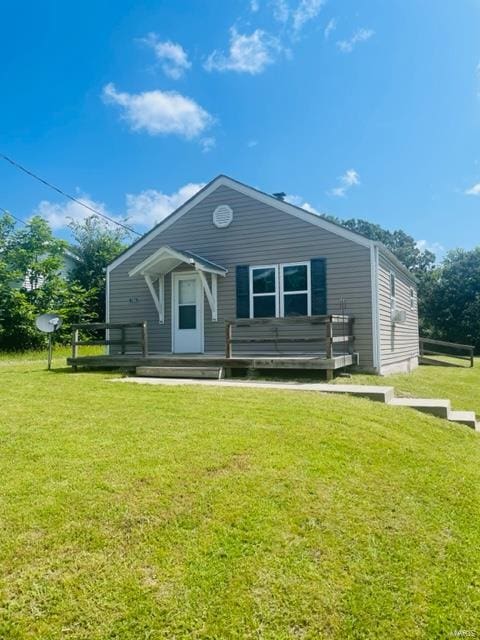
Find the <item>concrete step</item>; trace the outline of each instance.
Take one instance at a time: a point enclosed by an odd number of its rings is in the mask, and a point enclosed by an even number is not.
[[[448,420],[456,423],[465,425],[478,431],[480,428],[477,424],[475,412],[471,411],[450,411],[448,416]]]
[[[190,366],[179,367],[171,366],[140,366],[136,368],[136,375],[142,377],[171,378],[191,378],[214,379],[219,380],[224,378],[224,367]]]
[[[447,419],[451,410],[451,404],[450,400],[440,399],[407,398],[393,398],[389,403],[390,405],[395,406],[409,407],[425,413],[428,413],[442,418]]]
[[[358,397],[362,397],[384,403],[389,403],[394,397],[394,388],[389,386],[365,385],[343,384],[315,384],[316,390],[334,394],[346,394]]]

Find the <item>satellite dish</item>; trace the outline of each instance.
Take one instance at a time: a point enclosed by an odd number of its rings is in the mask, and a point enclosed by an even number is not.
[[[48,352],[47,367],[49,371],[51,369],[52,357],[52,335],[55,331],[59,329],[62,324],[62,319],[58,315],[54,314],[50,314],[46,313],[48,314],[43,314],[37,317],[35,321],[36,326],[40,331],[48,334]]]
[[[50,314],[46,313],[48,314],[43,314],[37,317],[35,322],[36,326],[41,332],[48,333],[52,333],[62,326],[62,319],[55,314]]]

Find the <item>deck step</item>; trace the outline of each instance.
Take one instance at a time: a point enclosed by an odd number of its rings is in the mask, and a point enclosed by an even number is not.
[[[215,379],[219,380],[224,378],[224,367],[188,366],[179,367],[173,366],[140,366],[136,368],[136,375],[142,377],[175,378],[202,378]]]
[[[405,398],[392,398],[389,403],[390,405],[397,406],[409,407],[425,413],[431,414],[441,418],[448,419],[451,408],[450,400],[440,399]]]
[[[480,425],[477,424],[475,412],[471,411],[450,411],[448,418],[449,421],[468,426],[476,430],[480,430]]]

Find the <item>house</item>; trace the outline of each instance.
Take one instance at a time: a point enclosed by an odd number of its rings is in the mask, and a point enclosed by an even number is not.
[[[233,355],[274,356],[284,355],[312,357],[326,349],[316,321],[331,315],[336,322],[330,343],[336,351],[333,356],[346,356],[345,318],[354,340],[350,349],[351,359],[361,370],[384,374],[410,370],[418,365],[418,328],[417,291],[414,277],[386,247],[303,209],[221,174],[115,259],[107,268],[107,323],[130,323],[147,320],[150,354],[225,354],[225,321],[233,321],[228,330],[243,338],[233,342]]]
[[[81,260],[77,255],[70,250],[66,249],[63,253],[60,268],[57,275],[66,280],[74,269],[75,267]],[[24,280],[13,284],[14,286],[26,289],[28,291],[32,291],[43,286],[44,282],[44,276],[42,275],[36,277],[32,277],[32,272],[28,271],[25,275]],[[44,254],[42,258],[46,257]]]

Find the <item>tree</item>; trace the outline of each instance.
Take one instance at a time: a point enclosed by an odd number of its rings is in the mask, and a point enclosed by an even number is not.
[[[480,349],[480,246],[470,251],[458,249],[449,252],[440,267],[433,272],[429,282],[428,301],[423,311],[425,315],[425,322],[431,336],[450,341],[475,345],[477,353]]]
[[[420,276],[428,272],[434,267],[436,256],[430,251],[419,247],[417,242],[412,236],[401,230],[390,231],[383,228],[379,225],[362,219],[348,219],[344,220],[331,216],[323,216],[328,220],[360,234],[372,240],[378,241],[382,243],[410,270],[416,275]]]
[[[414,238],[402,230],[389,231],[374,223],[360,219],[350,219],[344,220],[331,216],[323,216],[328,220],[360,234],[372,240],[382,242],[416,277],[418,290],[420,335],[431,335],[433,331],[430,321],[430,315],[427,320],[430,302],[432,287],[437,276],[437,270],[435,266],[436,256],[429,250],[421,249]]]
[[[82,222],[72,221],[69,226],[74,236],[74,242],[71,249],[79,259],[69,276],[70,282],[78,285],[90,293],[89,311],[92,317],[99,321],[103,321],[105,317],[105,273],[107,265],[125,248],[124,241],[129,233],[119,227],[114,229],[103,221],[97,216],[90,216]]]
[[[64,341],[68,340],[71,322],[90,319],[87,305],[88,293],[80,286],[70,287],[60,274],[67,242],[55,238],[47,222],[39,217],[35,217],[24,227],[17,229],[10,216],[6,215],[0,218],[0,350],[24,350],[44,346],[45,336],[35,328],[35,317],[42,313],[51,312],[59,313],[62,317],[64,324],[57,337]]]

